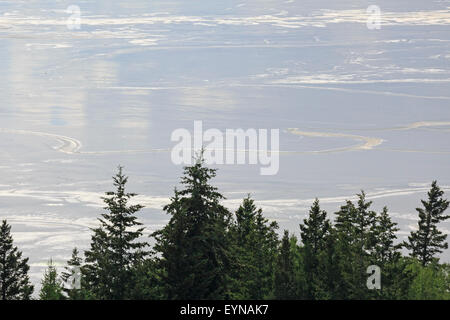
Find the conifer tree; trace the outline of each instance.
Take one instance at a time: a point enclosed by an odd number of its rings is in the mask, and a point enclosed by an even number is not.
[[[369,252],[370,256],[369,260],[372,265],[377,265],[381,270],[381,286],[380,290],[372,290],[371,294],[368,295],[373,298],[394,299],[403,285],[402,282],[402,271],[405,266],[399,260],[401,256],[400,252],[401,244],[395,244],[395,240],[397,239],[396,233],[399,229],[396,223],[392,221],[389,215],[386,205],[381,212],[382,213],[377,214],[375,224],[372,240]]]
[[[405,242],[405,247],[411,250],[410,256],[418,259],[424,267],[431,262],[438,259],[435,255],[442,253],[443,249],[448,249],[448,244],[446,241],[447,235],[445,234],[437,228],[438,223],[447,220],[450,216],[443,215],[449,204],[449,202],[443,198],[444,193],[437,184],[437,181],[433,181],[429,192],[428,193],[428,201],[422,200],[421,202],[424,208],[417,208],[419,215],[418,230],[412,232],[408,238],[408,242]]]
[[[275,263],[278,245],[278,237],[276,233],[278,226],[276,222],[270,222],[262,215],[262,209],[257,209],[252,198],[248,195],[240,206],[236,212],[236,218],[234,223],[231,228],[230,236],[232,240],[234,257],[232,268],[233,276],[233,298],[246,299],[263,299],[268,297],[272,294]]]
[[[289,236],[289,232],[285,230],[277,258],[276,270],[275,274],[274,295],[276,299],[283,300],[291,300],[297,298],[297,292],[295,274],[294,266],[293,255],[291,251],[291,241]]]
[[[323,300],[338,299],[342,298],[341,291],[342,284],[341,279],[341,275],[339,267],[341,264],[340,259],[344,258],[339,254],[338,239],[336,229],[330,224],[329,232],[325,236],[324,243],[325,241],[324,249],[318,253],[318,262],[316,274],[320,275],[316,277],[314,283],[314,294],[313,298],[317,300]]]
[[[167,297],[160,277],[161,271],[158,269],[159,265],[154,258],[147,258],[134,268],[133,277],[132,283],[134,283],[134,287],[129,291],[129,298],[135,300],[163,300],[167,299]]]
[[[3,220],[0,229],[0,300],[29,300],[33,291],[33,285],[31,285],[28,273],[29,271],[28,258],[22,258],[22,252],[18,251],[18,249],[13,243],[13,239],[10,233],[11,229],[6,220]]]
[[[259,209],[256,218],[256,233],[260,247],[259,250],[255,250],[256,256],[256,263],[258,267],[258,273],[260,277],[257,282],[257,286],[252,295],[259,299],[263,299],[267,298],[273,294],[273,290],[272,286],[274,280],[275,260],[277,252],[277,248],[279,243],[278,236],[276,232],[278,225],[276,221],[269,222],[269,220],[263,216],[261,208]]]
[[[73,248],[71,259],[67,261],[67,266],[64,267],[64,270],[61,275],[61,280],[62,278],[64,285],[63,290],[69,300],[84,300],[89,299],[90,296],[85,287],[84,281],[82,273],[83,262],[83,258],[79,256],[79,252],[77,248]]]
[[[339,265],[341,276],[338,280],[339,292],[343,299],[365,299],[369,293],[366,287],[366,268],[370,265],[371,261],[370,255],[373,250],[375,236],[376,216],[376,212],[370,210],[371,201],[366,201],[365,194],[363,191],[358,195],[357,207],[351,201],[347,201],[346,205],[342,206],[340,211],[336,213],[337,250],[339,255]]]
[[[47,268],[44,274],[44,276],[41,282],[41,289],[39,295],[40,300],[62,300],[64,299],[62,282],[59,278],[57,270],[53,264],[52,260],[50,260]]]
[[[301,236],[302,241],[304,245],[310,247],[312,253],[316,254],[324,248],[326,235],[329,233],[331,226],[330,222],[327,218],[327,214],[325,210],[321,210],[319,200],[316,198],[313,204],[310,209],[308,218],[303,220],[303,224],[300,224]]]
[[[393,222],[389,216],[387,207],[385,206],[380,214],[376,218],[376,223],[374,231],[375,238],[373,240],[374,242],[372,247],[373,253],[372,255],[374,263],[380,266],[383,266],[388,263],[393,263],[397,261],[400,256],[399,250],[402,246],[393,244],[397,238],[396,232],[400,230],[397,226],[397,223]]]
[[[98,299],[118,300],[127,299],[128,292],[134,285],[132,281],[134,268],[143,261],[148,254],[145,250],[148,244],[138,239],[143,235],[142,223],[137,221],[136,213],[144,207],[138,204],[131,205],[127,204],[137,194],[133,193],[126,193],[125,188],[128,178],[122,172],[120,165],[117,173],[113,180],[116,191],[106,192],[107,197],[102,198],[106,205],[107,213],[102,214],[99,227],[94,229],[91,241],[91,248],[85,252],[86,264],[83,269],[84,276],[88,290]]]
[[[323,290],[324,282],[326,282],[324,271],[319,272],[319,258],[326,247],[327,243],[327,238],[329,235],[331,227],[330,221],[328,220],[326,211],[321,210],[319,200],[316,199],[310,209],[308,218],[303,220],[303,224],[300,224],[301,238],[304,245],[302,252],[304,257],[303,262],[304,273],[306,278],[305,299],[313,299],[317,298],[317,290]]]
[[[369,209],[372,204],[372,201],[366,201],[366,196],[363,190],[361,193],[357,195],[358,199],[356,210],[355,221],[355,232],[357,237],[356,239],[358,246],[362,252],[361,259],[365,254],[369,254],[373,248],[376,235],[376,217],[377,215],[375,211]]]
[[[175,190],[175,194],[168,205],[163,208],[171,217],[169,223],[162,229],[152,234],[156,241],[154,248],[158,257],[159,267],[162,271],[161,277],[168,299],[223,299],[227,297],[228,289],[228,278],[230,266],[230,256],[228,232],[230,224],[231,213],[219,203],[224,197],[209,182],[216,174],[216,170],[205,167],[202,155],[200,155],[192,166],[185,167],[181,183],[184,187],[181,191]]]

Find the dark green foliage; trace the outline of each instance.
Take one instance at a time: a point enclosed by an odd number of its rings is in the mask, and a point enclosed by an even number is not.
[[[282,238],[278,256],[277,255],[277,260],[275,276],[274,297],[281,300],[291,300],[297,298],[297,285],[295,277],[294,260],[291,245],[291,240],[289,236],[289,232],[285,230],[283,238]]]
[[[376,213],[369,209],[371,205],[371,201],[367,202],[365,198],[365,193],[362,191],[358,196],[358,202],[356,207],[351,201],[347,201],[346,205],[342,206],[340,211],[336,212],[336,228],[337,242],[336,246],[339,263],[338,267],[340,272],[340,277],[337,281],[339,288],[339,298],[346,299],[361,299],[368,298],[369,293],[366,286],[366,269],[371,263],[370,253],[374,251],[374,241],[376,234]]]
[[[184,187],[181,191],[175,190],[175,194],[170,203],[163,208],[171,217],[169,223],[161,230],[154,233],[156,243],[154,248],[158,255],[159,267],[162,271],[160,275],[169,299],[223,299],[227,297],[228,289],[228,275],[230,268],[230,256],[228,230],[230,225],[231,213],[219,203],[224,197],[208,181],[216,175],[216,171],[205,167],[201,155],[193,166],[185,167],[181,182]]]
[[[374,237],[372,240],[372,259],[374,263],[383,266],[386,264],[395,262],[399,259],[400,255],[399,249],[401,248],[401,245],[396,245],[395,241],[397,238],[396,233],[400,229],[396,227],[397,223],[393,222],[389,216],[387,207],[384,207],[382,212],[376,217],[374,233]]]
[[[236,212],[236,216],[235,223],[231,226],[230,236],[233,248],[232,283],[230,298],[243,299],[263,299],[272,295],[273,291],[274,269],[275,258],[277,254],[278,238],[276,231],[278,227],[276,222],[270,222],[263,215],[261,209],[257,209],[249,195],[243,202]]]
[[[446,241],[447,235],[437,229],[437,223],[444,221],[450,217],[443,214],[450,204],[443,196],[444,192],[438,186],[436,181],[432,181],[431,189],[428,193],[428,201],[421,201],[424,208],[417,208],[419,215],[419,227],[417,231],[413,231],[408,238],[408,242],[404,244],[411,252],[411,256],[416,258],[425,266],[431,262],[438,259],[436,255],[443,252],[441,251],[448,248],[448,244]]]
[[[341,260],[346,258],[339,255],[338,246],[338,239],[336,230],[331,226],[329,233],[325,236],[325,248],[318,253],[318,262],[316,274],[317,274],[315,283],[314,294],[314,299],[319,300],[342,299],[341,290],[343,286],[341,279],[339,266],[341,265]]]
[[[18,248],[14,246],[12,237],[10,233],[11,229],[6,220],[3,220],[0,229],[0,300],[29,300],[33,291],[33,287],[30,282],[28,274],[29,270],[28,262],[28,258],[22,258],[22,252],[18,251]]]
[[[162,281],[160,276],[161,272],[158,268],[158,263],[153,259],[148,258],[140,263],[134,268],[133,275],[132,283],[134,283],[134,287],[129,290],[127,294],[127,298],[135,300],[155,300],[166,299],[166,294],[163,286],[162,285]]]
[[[327,273],[319,269],[319,264],[323,267],[327,268],[325,265],[328,254],[332,255],[332,252],[326,253],[324,252],[327,248],[331,230],[331,226],[330,222],[327,218],[327,213],[320,208],[319,200],[317,198],[310,209],[308,218],[303,220],[303,224],[300,224],[300,234],[304,247],[302,248],[303,258],[303,265],[305,280],[303,291],[303,298],[310,299],[317,299],[323,296],[323,292],[327,286]]]
[[[300,224],[301,236],[302,241],[304,245],[310,247],[311,253],[315,255],[319,252],[324,249],[325,245],[325,240],[328,235],[330,231],[331,226],[330,222],[327,218],[327,214],[326,211],[320,209],[320,204],[318,199],[316,199],[313,204],[309,212],[308,218],[303,220],[303,224]]]
[[[411,300],[450,300],[450,282],[449,273],[450,269],[448,264],[439,265],[434,263],[424,266],[421,261],[413,261],[407,266],[407,271],[411,272],[413,276],[411,283],[408,289],[408,294],[407,298]]]
[[[377,297],[385,299],[392,299],[396,296],[400,283],[402,279],[398,276],[402,274],[402,265],[398,262],[401,257],[400,251],[401,245],[399,244],[394,244],[397,238],[396,233],[400,229],[396,227],[397,223],[393,222],[389,216],[387,207],[384,207],[381,213],[376,218],[374,232],[372,242],[371,263],[380,267],[382,274],[382,287],[380,291],[374,291],[372,297]]]
[[[64,299],[62,282],[59,278],[56,268],[53,264],[52,260],[50,260],[47,268],[44,274],[43,280],[41,282],[42,286],[39,295],[39,300],[62,300]]]
[[[79,255],[78,248],[73,248],[71,259],[67,261],[67,266],[64,267],[65,271],[61,273],[61,278],[64,284],[63,290],[67,298],[71,300],[87,300],[91,298],[91,294],[86,290],[86,286],[84,278],[82,273],[83,263],[83,259]]]
[[[450,299],[450,265],[439,263],[438,254],[448,247],[445,234],[437,228],[438,223],[449,219],[444,214],[450,203],[443,198],[443,193],[434,181],[428,194],[428,201],[422,201],[424,208],[419,208],[419,229],[411,233],[408,243],[398,244],[396,235],[400,228],[392,220],[386,207],[379,213],[371,210],[372,201],[367,201],[363,190],[358,196],[357,202],[347,201],[336,214],[334,224],[329,220],[318,199],[314,201],[307,216],[300,225],[301,245],[286,229],[280,242],[277,234],[278,224],[265,218],[261,209],[256,207],[254,200],[248,195],[233,215],[220,202],[225,199],[210,182],[217,170],[206,168],[201,156],[194,165],[186,167],[181,182],[183,190],[175,190],[169,204],[163,209],[171,216],[166,226],[152,234],[155,241],[152,251],[146,251],[148,244],[142,241],[144,227],[137,221],[136,214],[143,206],[127,204],[136,195],[124,192],[127,179],[120,168],[114,179],[115,192],[108,192],[105,199],[107,213],[102,214],[99,227],[94,229],[89,250],[85,251],[85,262],[79,255],[78,249],[74,249],[60,280],[51,261],[44,275],[39,296],[40,300],[131,299],[141,300],[154,299],[316,299]],[[27,259],[22,259],[21,254],[13,244],[9,226],[4,220],[0,230],[0,287],[3,299],[29,299],[34,288],[29,284]],[[371,279],[366,270],[380,269],[382,287],[369,289]],[[404,245],[411,250],[410,257],[403,257],[399,249]],[[78,287],[73,287],[79,269]]]
[[[138,240],[142,237],[144,228],[140,227],[141,223],[137,221],[136,213],[144,207],[138,204],[130,206],[127,202],[137,194],[125,192],[125,186],[128,178],[122,174],[122,167],[119,167],[118,173],[113,179],[116,191],[107,193],[103,199],[106,204],[107,213],[102,214],[103,219],[99,219],[100,227],[94,229],[90,249],[85,252],[86,264],[83,269],[84,277],[86,286],[96,299],[127,299],[127,293],[134,287],[133,278],[133,271],[145,258],[149,254],[144,250],[149,244]]]

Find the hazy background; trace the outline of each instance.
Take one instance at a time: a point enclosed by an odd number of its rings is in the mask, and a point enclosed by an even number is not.
[[[319,197],[330,215],[363,188],[378,211],[386,204],[400,228],[399,236],[402,240],[417,224],[417,208],[434,178],[450,195],[450,108],[450,1],[299,1],[242,1],[147,1],[0,1],[0,218],[7,218],[12,227],[16,243],[31,260],[33,281],[38,282],[49,258],[60,264],[67,260],[74,245],[84,250],[89,244],[90,232],[102,210],[101,194],[112,189],[111,177],[120,163],[129,177],[128,190],[141,194],[138,200],[147,206],[139,215],[149,233],[165,224],[168,218],[161,209],[178,183],[183,167],[172,164],[169,152],[153,152],[152,149],[169,149],[175,145],[169,138],[174,129],[185,128],[192,131],[194,120],[202,120],[204,129],[251,128],[280,129],[280,150],[293,152],[280,154],[280,172],[273,176],[259,176],[259,165],[219,165],[218,177],[213,181],[227,197],[226,205],[235,209],[246,193],[251,193],[268,217],[296,234],[314,198]],[[381,30],[367,28],[367,7],[374,4],[381,8]],[[70,15],[65,11],[71,4],[81,8],[81,29],[70,30],[66,24]],[[441,258],[450,262],[450,249]],[[440,227],[448,233],[450,224],[446,223]]]

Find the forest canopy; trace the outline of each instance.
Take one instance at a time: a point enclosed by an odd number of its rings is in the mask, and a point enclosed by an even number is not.
[[[128,180],[120,166],[113,180],[114,191],[107,192],[103,198],[105,209],[98,219],[98,227],[91,230],[91,246],[82,253],[75,247],[63,273],[59,274],[51,259],[42,279],[40,292],[32,296],[34,288],[30,281],[28,260],[14,243],[11,233],[11,227],[5,219],[0,226],[0,300],[28,300],[35,296],[42,300],[120,300],[131,299],[147,300],[169,299],[299,299],[314,300],[343,299],[450,299],[450,265],[439,261],[439,254],[448,249],[447,236],[438,226],[450,217],[445,213],[449,205],[436,181],[432,182],[426,198],[417,209],[418,225],[403,243],[397,239],[398,226],[391,218],[387,207],[376,213],[364,192],[359,193],[355,202],[347,201],[331,215],[321,208],[319,199],[315,200],[306,217],[299,225],[299,238],[285,230],[281,232],[277,223],[267,219],[250,195],[244,198],[238,209],[233,212],[221,204],[225,198],[211,182],[217,171],[206,166],[201,157],[192,165],[184,168],[180,189],[175,189],[169,203],[163,209],[170,219],[163,228],[151,234],[151,239],[143,235],[145,228],[136,215],[144,206],[131,203],[136,194],[125,191]]]

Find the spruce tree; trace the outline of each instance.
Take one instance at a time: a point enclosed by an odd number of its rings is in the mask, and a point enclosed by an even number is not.
[[[443,215],[449,204],[449,202],[443,198],[444,193],[437,184],[437,181],[433,181],[429,192],[428,193],[428,201],[420,200],[424,208],[417,208],[418,214],[419,212],[418,230],[412,232],[408,238],[408,242],[405,242],[405,246],[411,251],[410,255],[420,261],[423,266],[425,266],[431,262],[439,260],[435,255],[442,253],[443,249],[448,249],[448,244],[446,241],[447,235],[445,234],[437,228],[438,223],[447,220],[450,216]]]
[[[373,245],[371,246],[373,251],[372,258],[373,258],[373,262],[381,267],[389,263],[394,263],[400,258],[400,254],[399,250],[402,246],[394,244],[396,239],[397,239],[396,232],[400,230],[397,226],[397,223],[393,222],[392,221],[389,215],[387,207],[385,206],[380,214],[376,218],[374,233]]]
[[[373,250],[375,236],[376,216],[376,212],[370,210],[371,201],[366,201],[365,194],[363,191],[358,196],[357,207],[351,201],[347,201],[346,205],[342,206],[340,211],[337,212],[336,224],[337,244],[337,248],[339,256],[339,265],[341,276],[338,280],[339,292],[342,296],[339,298],[348,299],[365,299],[369,293],[366,286],[366,268],[371,264],[371,254]]]
[[[314,294],[313,298],[317,300],[323,300],[338,299],[342,298],[341,289],[342,282],[341,281],[341,276],[339,267],[341,264],[340,259],[344,258],[339,255],[338,244],[338,239],[336,230],[331,224],[329,231],[325,236],[324,243],[325,241],[324,249],[319,252],[317,259],[318,261],[316,274],[319,275],[314,278]],[[303,286],[307,288],[309,286]]]
[[[230,267],[230,255],[228,233],[231,217],[230,212],[219,203],[224,197],[209,182],[216,174],[216,170],[205,167],[202,155],[200,155],[192,166],[185,167],[181,183],[185,188],[180,191],[176,190],[171,202],[163,208],[171,217],[169,223],[162,229],[152,234],[156,241],[154,248],[158,258],[159,267],[162,271],[160,275],[168,299],[223,299],[227,297],[228,289],[228,275]]]
[[[3,220],[0,229],[0,300],[29,300],[33,291],[33,285],[31,285],[28,273],[29,271],[28,258],[22,258],[22,252],[18,251],[18,249],[13,243],[13,239],[10,233],[11,229],[6,220]]]
[[[67,264],[64,268],[65,271],[62,272],[61,277],[65,285],[63,288],[63,290],[68,299],[73,300],[84,300],[89,299],[90,295],[85,288],[84,280],[82,274],[83,258],[79,256],[79,252],[77,248],[73,248],[71,259],[67,261]]]
[[[325,273],[319,271],[319,258],[327,245],[327,237],[329,236],[331,227],[330,221],[328,220],[326,211],[321,210],[319,200],[316,199],[310,209],[308,218],[303,220],[303,224],[300,224],[300,233],[302,241],[304,245],[302,252],[303,252],[303,266],[306,279],[305,285],[306,285],[304,296],[307,299],[315,299],[319,296],[318,291],[322,291],[326,281]]]
[[[130,299],[137,300],[163,300],[167,299],[162,282],[160,276],[161,273],[159,269],[159,265],[154,258],[147,258],[134,268],[132,284],[134,282],[134,286],[130,292]]]
[[[372,298],[393,299],[395,298],[401,288],[403,264],[399,260],[401,256],[400,250],[402,246],[401,244],[394,244],[397,238],[396,233],[399,229],[396,223],[392,221],[389,215],[387,207],[384,207],[380,214],[376,215],[375,227],[374,229],[370,255],[371,264],[376,265],[381,268],[381,290],[373,290],[370,295]]]
[[[327,214],[325,210],[321,210],[319,200],[316,198],[313,204],[310,209],[308,218],[303,220],[303,224],[300,224],[301,236],[302,241],[304,245],[310,247],[311,251],[314,255],[324,248],[325,244],[325,239],[330,230],[331,226],[330,222],[327,218]]]
[[[128,298],[129,292],[134,286],[133,281],[133,269],[141,263],[148,254],[145,250],[148,244],[139,239],[143,234],[144,229],[137,220],[136,213],[144,207],[138,204],[130,205],[129,201],[137,195],[133,193],[126,193],[125,188],[128,178],[122,172],[120,165],[117,173],[113,180],[116,191],[106,192],[107,196],[102,198],[107,205],[104,209],[108,211],[99,220],[100,224],[98,228],[93,229],[94,233],[91,240],[91,248],[85,252],[86,264],[83,269],[84,276],[87,288],[97,299],[120,300]]]
[[[248,195],[235,213],[236,218],[234,223],[231,228],[230,237],[232,239],[233,251],[233,262],[232,266],[233,280],[233,294],[232,298],[245,299],[263,299],[272,295],[273,291],[273,283],[274,271],[278,246],[278,237],[276,233],[278,226],[276,222],[270,222],[262,215],[262,209],[257,209],[252,198]]]
[[[277,258],[276,270],[275,274],[274,295],[276,299],[283,300],[291,300],[297,298],[297,292],[295,274],[294,266],[293,255],[291,251],[291,240],[289,236],[289,232],[285,229],[284,235],[281,241],[281,244]]]
[[[39,295],[40,300],[62,300],[64,299],[62,282],[59,278],[57,270],[53,264],[52,260],[50,260],[47,268],[44,274],[44,276],[41,282],[41,289]]]
[[[370,254],[373,249],[374,243],[375,244],[377,215],[375,211],[369,209],[372,204],[372,201],[366,201],[366,196],[363,190],[358,196],[358,200],[356,210],[355,223],[356,241],[362,253],[361,256],[361,262],[365,254]]]

